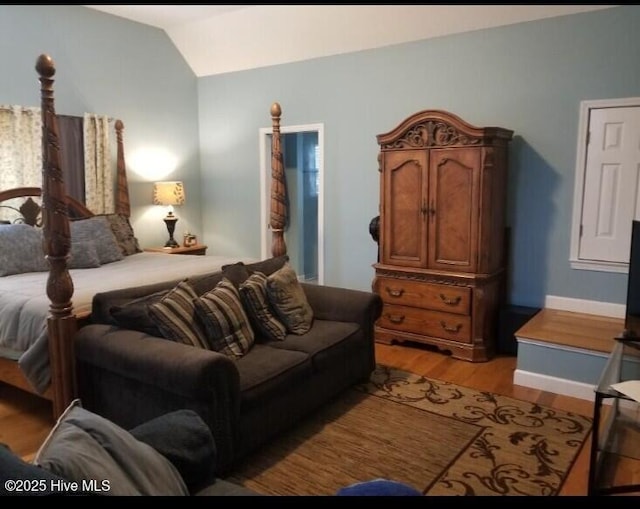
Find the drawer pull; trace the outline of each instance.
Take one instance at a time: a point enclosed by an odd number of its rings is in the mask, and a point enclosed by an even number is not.
[[[459,304],[461,300],[461,296],[457,296],[454,298],[447,298],[442,292],[439,296],[444,303],[451,306],[454,306]]]
[[[389,295],[393,297],[400,297],[403,295],[404,291],[404,289],[393,289],[389,287],[386,287],[386,290]]]
[[[462,324],[458,324],[454,327],[451,327],[447,325],[444,321],[440,321],[440,324],[443,329],[448,332],[453,333],[458,333],[462,327]]]
[[[387,314],[387,317],[391,323],[400,324],[404,321],[405,317],[404,315],[395,315]]]

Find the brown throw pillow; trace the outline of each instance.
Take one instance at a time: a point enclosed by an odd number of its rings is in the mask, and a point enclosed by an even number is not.
[[[285,339],[286,335],[286,327],[275,315],[269,300],[267,293],[267,276],[261,272],[256,272],[251,275],[239,286],[239,290],[242,302],[251,324],[254,330],[258,332],[258,336],[265,340],[275,341],[281,341]]]
[[[313,311],[307,300],[305,293],[297,278],[295,271],[288,262],[283,267],[267,277],[267,294],[270,302],[278,317],[285,325],[288,332],[299,335],[307,333],[311,328],[313,320]]]
[[[138,240],[135,235],[129,219],[126,215],[115,213],[111,214],[107,214],[106,217],[109,222],[110,226],[123,255],[126,256],[142,252]]]

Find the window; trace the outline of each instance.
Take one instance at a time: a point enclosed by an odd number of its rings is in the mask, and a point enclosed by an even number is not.
[[[640,219],[640,98],[630,98],[581,102],[577,152],[570,261],[573,268],[617,272],[627,272],[632,219]]]

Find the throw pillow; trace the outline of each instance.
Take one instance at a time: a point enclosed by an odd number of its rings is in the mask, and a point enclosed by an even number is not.
[[[196,309],[194,303],[197,296],[188,280],[183,280],[170,290],[158,301],[149,305],[149,313],[164,338],[188,345],[204,348],[209,348],[204,332],[196,318]]]
[[[154,303],[158,302],[167,294],[168,290],[163,290],[133,300],[121,306],[112,306],[109,311],[110,315],[118,326],[126,329],[139,331],[153,336],[164,337],[157,324],[151,316],[149,306]]]
[[[283,267],[267,277],[267,292],[269,300],[275,311],[278,317],[285,325],[288,332],[299,335],[307,333],[311,328],[313,320],[313,311],[299,282],[295,271],[287,261]]]
[[[130,433],[106,419],[82,408],[79,400],[75,400],[63,413],[37,453],[34,460],[35,464],[70,481],[75,481],[81,489],[99,492],[106,495],[121,496],[139,495],[156,496],[190,495],[179,473],[169,460],[156,451],[150,446],[134,438]]]
[[[238,359],[249,351],[254,342],[254,333],[250,326],[248,318],[242,306],[238,290],[232,282],[224,278],[212,290],[204,294],[195,301],[196,312],[204,325],[211,349]]]
[[[88,218],[70,222],[70,232],[73,242],[82,242],[91,241],[95,242],[101,264],[105,264],[124,259],[124,256],[117,243],[106,216],[93,216]]]
[[[71,249],[70,253],[69,264],[69,269],[92,268],[100,267],[100,260],[95,241],[75,241],[72,239]]]
[[[267,276],[261,272],[255,272],[248,277],[239,287],[240,296],[245,310],[252,326],[264,339],[281,341],[285,339],[286,335],[286,327],[275,315],[271,306],[267,293]]]
[[[0,225],[0,276],[4,276],[32,272],[43,272],[49,270],[49,266],[44,254],[42,231],[38,228],[25,224],[10,224],[6,225]]]
[[[121,250],[123,255],[127,256],[141,252],[143,252],[135,235],[129,219],[126,215],[115,213],[111,214],[107,214],[106,216],[117,243]]]
[[[129,431],[134,438],[149,445],[166,458],[175,466],[188,488],[192,492],[215,479],[217,452],[215,442],[210,429],[204,420],[192,409],[181,409],[163,414],[139,425]]]

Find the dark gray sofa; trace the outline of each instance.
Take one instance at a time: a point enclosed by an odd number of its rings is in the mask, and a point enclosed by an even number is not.
[[[217,352],[188,346],[115,325],[109,309],[145,295],[173,287],[177,281],[98,294],[94,298],[91,324],[80,329],[76,337],[76,351],[79,394],[84,407],[128,428],[173,410],[187,408],[196,411],[210,427],[217,445],[219,472],[225,472],[238,461],[277,434],[293,426],[304,417],[350,386],[368,379],[375,366],[373,326],[382,309],[381,299],[374,293],[332,287],[302,284],[314,314],[314,321],[310,332],[302,336],[288,335],[284,341],[261,342],[258,338],[249,353],[237,361]],[[254,270],[269,274],[281,267],[287,257],[279,257],[244,266],[233,266],[217,273],[191,278],[197,294],[201,294],[215,286],[224,275],[237,282]]]

